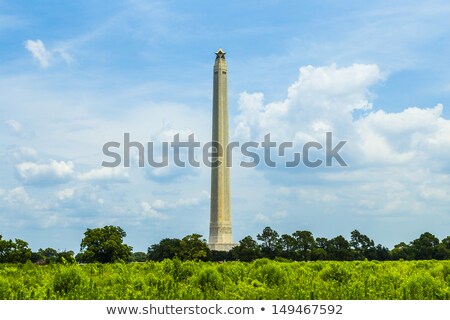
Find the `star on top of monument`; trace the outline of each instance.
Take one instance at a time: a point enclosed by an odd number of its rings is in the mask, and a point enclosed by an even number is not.
[[[216,57],[216,59],[225,59],[225,56],[226,52],[224,52],[222,48],[218,48],[220,49],[216,52],[215,51]]]

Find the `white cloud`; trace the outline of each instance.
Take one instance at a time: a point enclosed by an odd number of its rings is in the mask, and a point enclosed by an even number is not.
[[[16,120],[9,120],[5,121],[5,124],[13,133],[18,134],[22,133],[23,129],[23,127],[21,123]]]
[[[167,182],[185,176],[194,175],[199,172],[189,165],[188,154],[186,148],[181,148],[179,154],[179,159],[185,163],[185,167],[180,167],[175,164],[171,158],[172,156],[170,148],[169,151],[169,158],[168,165],[157,167],[149,166],[146,170],[146,177],[151,180],[161,182]],[[199,140],[199,136],[192,129],[182,129],[176,130],[169,124],[165,124],[165,126],[151,137],[151,141],[153,142],[153,160],[159,163],[162,162],[163,157],[162,148],[162,143],[170,143],[174,141],[175,135],[179,135],[179,141],[187,141],[190,134],[194,134],[195,139]],[[195,158],[198,162],[201,158],[200,148],[195,149]],[[138,161],[138,156],[135,156],[136,164]]]
[[[70,199],[74,196],[75,192],[75,189],[73,188],[67,188],[65,189],[59,190],[55,193],[57,198],[60,200],[65,200]]]
[[[286,218],[288,215],[287,211],[283,210],[279,210],[277,211],[273,214],[274,218]]]
[[[7,192],[7,193],[4,198],[5,202],[11,205],[21,204],[25,204],[30,202],[30,198],[24,187],[17,187]]]
[[[5,206],[10,209],[14,210],[23,211],[28,215],[33,216],[36,211],[45,210],[49,209],[52,205],[50,204],[31,197],[28,193],[24,187],[20,186],[9,190],[3,190],[0,194],[3,198],[0,202],[0,207]]]
[[[90,171],[78,175],[78,179],[82,181],[105,181],[124,182],[128,181],[130,177],[129,172],[127,168],[121,167],[109,168],[103,167],[99,169],[94,169]]]
[[[161,199],[154,200],[151,204],[152,208],[164,210],[162,209],[175,209],[187,207],[197,206],[202,204],[208,201],[210,196],[208,192],[204,191],[202,191],[199,196],[195,196],[183,198],[178,199],[174,201],[165,201]]]
[[[446,157],[450,156],[450,121],[442,117],[443,106],[439,104],[431,108],[412,107],[396,113],[379,110],[372,113],[372,96],[368,88],[385,78],[377,65],[355,64],[349,67],[339,68],[335,65],[320,67],[309,66],[300,68],[298,80],[289,87],[287,96],[284,100],[265,103],[263,94],[242,92],[239,99],[239,113],[235,120],[235,137],[262,141],[264,134],[271,133],[272,141],[291,141],[300,146],[307,141],[316,141],[323,142],[326,131],[332,131],[334,139],[346,140],[349,142],[342,149],[352,162],[348,165],[396,165],[415,164],[445,166],[447,162]],[[354,110],[362,111],[361,115],[354,117]]]
[[[389,113],[382,110],[368,114],[367,116],[354,122],[354,129],[356,134],[359,138],[357,143],[361,153],[361,160],[371,163],[388,164],[400,164],[404,165],[413,163],[422,166],[438,161],[444,164],[446,161],[444,156],[450,156],[450,121],[442,118],[443,105],[439,104],[432,108],[408,108],[401,112],[395,113]]]
[[[141,207],[143,215],[146,217],[158,219],[163,219],[163,220],[168,218],[167,216],[161,213],[151,206],[148,202],[144,201],[141,202]]]
[[[73,57],[67,52],[67,48],[65,46],[61,45],[58,47],[49,50],[41,40],[37,39],[38,40],[27,40],[25,43],[25,48],[31,53],[33,57],[39,64],[44,70],[51,66],[55,62],[63,60],[62,61],[69,65],[74,61]]]
[[[71,65],[74,61],[74,59],[72,56],[72,55],[67,52],[66,48],[62,47],[60,47],[55,49],[51,52],[53,52],[59,56],[67,65]]]
[[[209,201],[210,196],[208,192],[204,191],[202,191],[198,197],[181,198],[177,200],[172,204],[170,206],[173,208],[196,206],[206,202]]]
[[[36,150],[32,148],[28,147],[20,147],[16,149],[18,150],[13,151],[12,155],[13,153],[14,158],[20,161],[34,161],[38,158],[38,154]]]
[[[74,173],[74,164],[70,161],[67,162],[63,161],[59,161],[51,160],[50,164],[39,164],[32,162],[23,162],[16,165],[17,174],[20,180],[27,184],[37,184],[44,185],[51,184],[62,183],[66,182],[72,178]]]
[[[265,104],[263,93],[241,93],[239,100],[239,106],[240,114],[235,118],[236,128],[234,134],[237,138],[260,138],[270,132],[273,137],[290,141],[296,136],[308,136],[338,128],[343,130],[352,120],[352,112],[356,110],[371,110],[369,87],[383,79],[382,74],[377,65],[369,65],[356,64],[343,68],[339,68],[335,65],[320,67],[307,66],[299,69],[299,79],[289,87],[286,99]]]
[[[201,199],[197,198],[184,198],[177,200],[174,205],[175,208],[181,207],[192,206],[198,205],[200,203]]]
[[[156,199],[158,200],[153,201],[152,206],[153,207],[157,209],[164,209],[166,206],[166,202],[160,199]]]
[[[268,217],[262,213],[260,212],[255,215],[255,220],[259,222],[267,223],[271,222],[270,221],[269,217]]]
[[[283,218],[283,213],[291,212],[292,208],[305,214],[305,221],[297,221],[312,226],[317,222],[306,213],[313,212],[336,222],[346,216],[363,217],[378,217],[392,221],[419,221],[422,215],[427,215],[431,220],[448,215],[450,182],[448,177],[450,152],[450,121],[443,117],[443,105],[437,104],[432,107],[410,107],[398,112],[382,110],[372,111],[373,96],[369,90],[371,86],[383,80],[383,74],[376,65],[354,65],[344,68],[333,66],[300,68],[299,79],[289,87],[286,98],[278,101],[266,102],[262,93],[241,93],[239,101],[239,113],[235,119],[235,136],[239,138],[251,138],[261,142],[264,134],[271,133],[272,141],[293,141],[296,147],[308,141],[324,142],[325,131],[333,131],[333,146],[340,140],[347,140],[341,154],[350,167],[343,168],[292,169],[288,176],[285,170],[263,170],[262,166],[256,168],[266,179],[278,197],[283,197],[279,211],[269,215],[261,213],[264,207],[255,207],[256,221],[267,222]],[[291,214],[288,219],[295,222],[296,216]],[[301,208],[297,208],[300,200]]]
[[[450,199],[450,193],[448,190],[441,187],[422,186],[420,194],[424,199],[437,200],[443,200]]]
[[[32,54],[34,59],[38,62],[41,67],[45,69],[49,67],[52,59],[52,53],[48,50],[46,48],[44,44],[41,40],[37,39],[39,40],[27,40],[25,43],[25,48]]]

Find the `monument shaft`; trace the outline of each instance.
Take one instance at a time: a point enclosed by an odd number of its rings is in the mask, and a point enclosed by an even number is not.
[[[214,69],[213,97],[212,141],[217,148],[212,153],[212,161],[217,163],[211,167],[211,202],[210,223],[209,248],[212,250],[225,251],[229,251],[234,245],[232,241],[232,230],[230,200],[230,160],[227,153],[227,148],[229,140],[228,117],[228,109],[227,64],[225,58],[225,53],[221,48],[216,54]]]

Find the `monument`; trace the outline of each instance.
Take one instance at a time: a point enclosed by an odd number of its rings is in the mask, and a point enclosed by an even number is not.
[[[221,48],[215,53],[216,57],[214,66],[213,95],[212,139],[216,147],[212,151],[212,155],[211,159],[213,163],[211,170],[211,195],[210,228],[209,241],[208,245],[211,250],[224,251],[229,251],[234,245],[232,239],[232,230],[230,200],[230,160],[227,154],[227,149],[229,139],[228,118],[227,64],[225,58],[225,53]]]

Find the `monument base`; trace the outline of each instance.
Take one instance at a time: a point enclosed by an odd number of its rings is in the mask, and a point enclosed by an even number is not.
[[[234,247],[238,245],[234,243],[233,243],[209,243],[208,246],[210,250],[221,251],[229,251]]]

